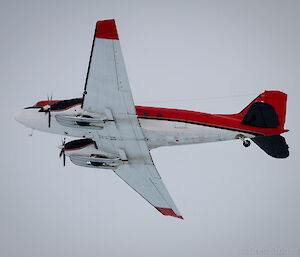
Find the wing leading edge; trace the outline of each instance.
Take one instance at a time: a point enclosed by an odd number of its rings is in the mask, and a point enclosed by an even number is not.
[[[120,151],[125,153],[128,163],[122,165],[114,171],[116,174],[159,211],[164,215],[172,216],[183,219],[182,218],[153,163],[143,132],[138,121],[122,54],[115,22],[114,20],[97,21],[84,93],[83,110],[98,114],[104,116],[113,121],[101,130],[92,132],[92,137],[103,150],[120,156]]]

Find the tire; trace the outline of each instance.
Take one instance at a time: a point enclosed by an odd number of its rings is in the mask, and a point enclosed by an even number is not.
[[[251,143],[249,140],[244,140],[243,143],[244,148],[245,147],[249,147]]]

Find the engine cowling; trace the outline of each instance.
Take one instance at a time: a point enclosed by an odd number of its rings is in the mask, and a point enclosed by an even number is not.
[[[95,130],[103,129],[103,128],[105,125],[106,119],[97,119],[93,118],[90,116],[86,115],[80,116],[60,115],[56,115],[55,117],[58,123],[63,126],[75,128],[88,129],[97,129]]]
[[[119,157],[103,151],[98,148],[96,143],[92,139],[84,139],[74,140],[69,142],[65,144],[63,150],[65,155],[69,157],[72,162],[76,165],[87,167],[107,169],[115,169],[123,163],[123,162]]]

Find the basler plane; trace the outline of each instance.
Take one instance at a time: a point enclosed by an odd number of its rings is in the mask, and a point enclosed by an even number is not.
[[[166,188],[151,158],[150,150],[159,147],[201,143],[236,139],[240,139],[247,148],[250,144],[249,138],[270,156],[277,158],[286,158],[289,154],[288,147],[284,139],[280,134],[289,131],[284,129],[287,95],[279,91],[264,91],[239,113],[227,115],[211,114],[184,110],[139,106],[135,106],[132,96],[114,20],[97,21],[83,96],[84,97],[66,100],[51,100],[41,101],[16,113],[15,119],[27,127],[41,131],[80,138],[76,140],[62,144],[60,156],[63,156],[64,164],[66,156],[75,164],[79,166],[112,170],[123,180],[159,211],[164,215],[174,216],[183,219]]]

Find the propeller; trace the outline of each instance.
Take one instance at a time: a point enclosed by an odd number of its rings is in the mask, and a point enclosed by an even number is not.
[[[48,104],[46,106],[42,107],[41,108],[39,112],[44,112],[46,116],[48,113],[48,126],[50,129],[51,123],[51,111],[52,97],[52,93],[50,97],[47,95]]]
[[[62,139],[62,145],[58,148],[61,148],[60,155],[59,153],[59,157],[60,159],[63,155],[63,166],[67,165],[66,164],[65,148],[65,139],[66,138]]]
[[[50,97],[47,95],[48,105],[49,106],[47,110],[46,109],[46,113],[48,113],[48,126],[50,129],[51,123],[51,109],[52,97],[52,93]]]

